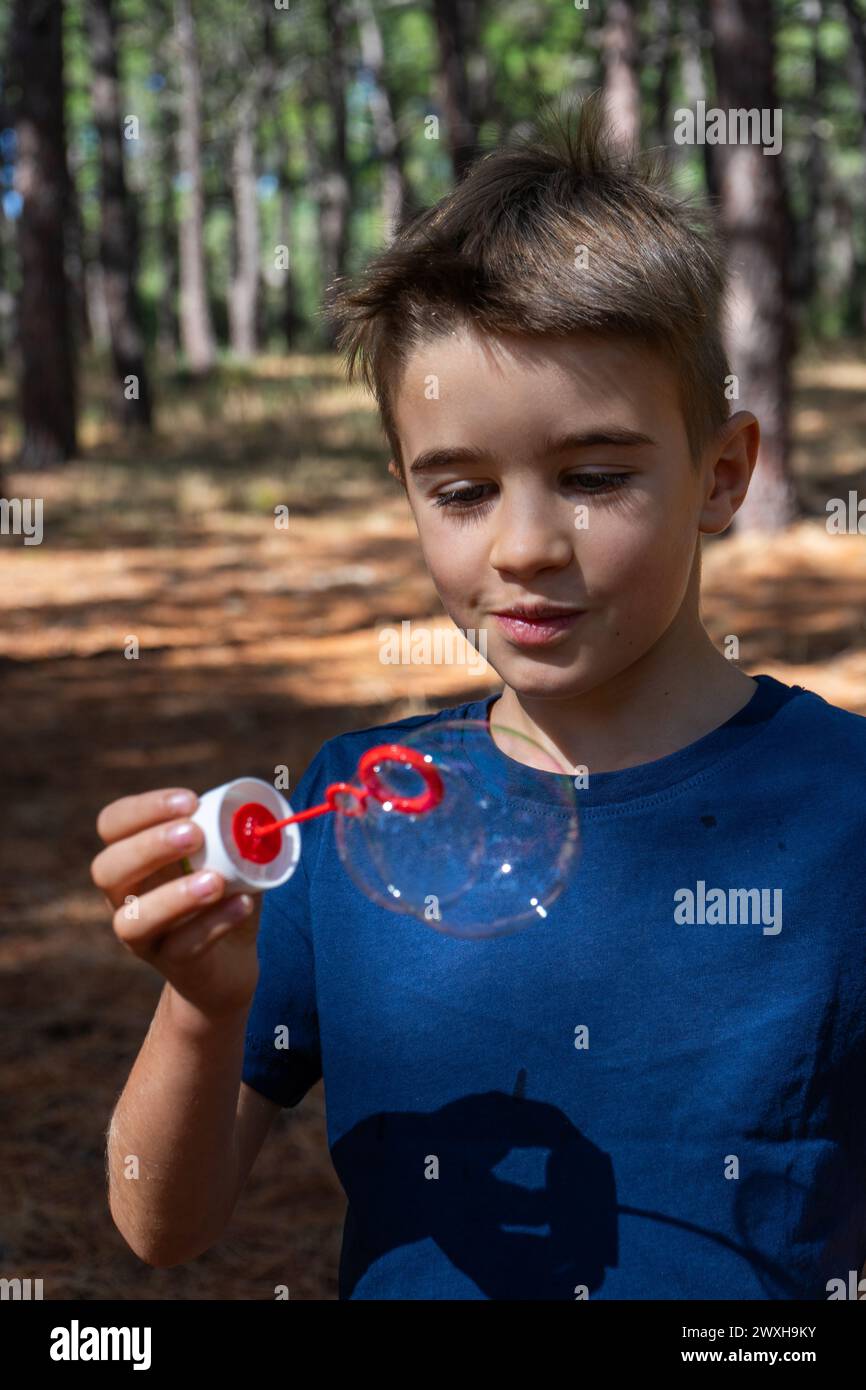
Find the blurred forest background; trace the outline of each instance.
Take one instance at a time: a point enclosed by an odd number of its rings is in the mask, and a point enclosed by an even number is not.
[[[15,1109],[2,1128],[4,1187],[0,1274],[44,1277],[46,1298],[270,1298],[277,1282],[300,1298],[334,1297],[343,1202],[325,1150],[322,1087],[278,1121],[223,1242],[186,1268],[153,1271],[128,1252],[107,1214],[102,1167],[105,1125],[155,1006],[160,984],[113,940],[105,904],[88,880],[99,808],[114,797],[158,785],[208,786],[285,762],[296,779],[326,737],[477,696],[497,684],[460,666],[381,666],[377,636],[383,624],[449,625],[426,573],[369,399],[344,385],[323,309],[333,277],[358,270],[404,221],[445,192],[478,154],[529,123],[544,100],[578,99],[600,88],[622,141],[665,150],[674,187],[709,197],[730,236],[730,356],[744,406],[762,421],[761,458],[751,493],[729,534],[705,544],[704,620],[720,646],[734,636],[743,669],[771,673],[866,715],[866,0],[353,0],[0,0],[0,495],[43,503],[43,542],[26,545],[5,511],[0,539],[0,722],[4,791],[2,991],[6,1025],[0,1047],[1,1087]],[[783,113],[782,149],[676,142],[677,111],[701,106]],[[831,528],[827,512],[841,498],[849,524]],[[290,525],[276,529],[273,509],[284,506]]]

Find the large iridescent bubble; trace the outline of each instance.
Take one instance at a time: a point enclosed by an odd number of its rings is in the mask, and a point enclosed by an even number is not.
[[[580,846],[574,774],[559,758],[527,735],[496,725],[494,736],[484,720],[433,721],[400,736],[400,746],[415,750],[439,773],[444,791],[439,804],[423,812],[405,813],[387,798],[416,797],[426,788],[422,775],[406,763],[387,757],[373,766],[380,793],[359,803],[357,798],[339,795],[335,839],[341,861],[356,886],[374,901],[394,912],[412,915],[439,932],[473,938],[506,934],[541,922],[576,867]]]

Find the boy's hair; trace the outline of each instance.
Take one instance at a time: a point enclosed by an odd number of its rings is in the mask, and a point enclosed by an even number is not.
[[[351,382],[360,373],[377,400],[382,423],[402,482],[406,477],[393,413],[394,391],[409,355],[424,341],[468,323],[480,332],[559,336],[584,331],[631,338],[662,353],[675,373],[693,466],[713,433],[730,417],[724,389],[729,370],[720,324],[724,289],[724,236],[708,207],[676,198],[666,187],[665,156],[620,148],[612,139],[600,92],[595,92],[579,106],[547,114],[530,135],[517,138],[477,160],[461,182],[438,203],[416,216],[366,268],[354,284],[345,276],[333,283],[330,313]]]

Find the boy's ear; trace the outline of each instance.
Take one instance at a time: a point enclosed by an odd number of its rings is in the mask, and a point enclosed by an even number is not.
[[[387,467],[390,474],[400,482],[405,488],[405,482],[401,471],[393,457],[389,459]]]
[[[727,529],[744,500],[757,462],[761,432],[759,423],[755,415],[745,410],[737,410],[720,428],[707,457],[713,460],[712,477],[712,490],[705,499],[699,522],[699,530],[706,534],[720,534]]]

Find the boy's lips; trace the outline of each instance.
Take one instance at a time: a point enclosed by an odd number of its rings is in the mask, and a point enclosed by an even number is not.
[[[539,645],[550,641],[558,635],[569,630],[587,610],[547,605],[543,606],[499,610],[493,613],[504,633],[514,641],[524,645]]]
[[[514,605],[502,610],[492,610],[495,616],[511,617],[534,621],[545,618],[570,615],[585,611],[579,606],[547,603],[527,604]]]

